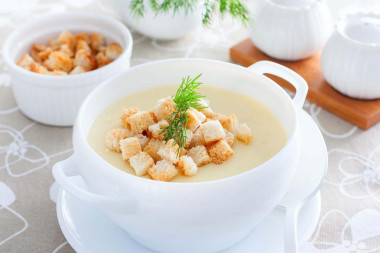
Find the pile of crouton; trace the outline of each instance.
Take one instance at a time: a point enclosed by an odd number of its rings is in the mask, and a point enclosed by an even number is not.
[[[205,166],[210,163],[221,164],[228,160],[234,153],[232,148],[235,138],[243,143],[248,144],[252,141],[252,136],[250,128],[244,123],[240,125],[235,114],[228,116],[218,113],[216,113],[210,108],[198,110],[192,108],[187,111],[188,122],[187,123],[187,140],[184,148],[180,150],[179,155],[177,155],[178,147],[174,140],[164,141],[164,136],[163,129],[169,125],[169,117],[176,109],[176,104],[170,96],[159,100],[157,104],[152,110],[146,111],[141,111],[137,108],[124,109],[121,118],[122,127],[109,130],[106,136],[105,141],[107,148],[117,152],[121,152],[122,157],[134,170],[137,176],[143,176],[147,174],[154,180],[166,181],[170,181],[178,175],[179,171],[186,176],[194,176],[197,172],[199,167]],[[207,106],[207,104],[203,99],[200,103]]]
[[[113,42],[106,46],[106,41],[103,35],[96,33],[80,33],[74,35],[64,29],[57,38],[50,39],[47,45],[33,44],[30,53],[24,54],[17,64],[21,67],[25,69],[36,73],[50,75],[59,75],[57,76],[70,75],[84,73],[104,66],[115,60],[117,58],[122,54],[123,50],[118,43]]]

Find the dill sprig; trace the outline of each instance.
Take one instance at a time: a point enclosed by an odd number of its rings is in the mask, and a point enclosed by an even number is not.
[[[205,97],[197,92],[197,90],[202,83],[197,81],[202,74],[199,74],[198,76],[192,79],[190,76],[182,79],[182,82],[172,100],[176,103],[176,110],[169,117],[170,124],[161,131],[161,133],[165,133],[164,139],[167,143],[170,139],[174,139],[174,145],[178,143],[178,147],[177,156],[178,156],[181,149],[185,147],[186,142],[187,138],[187,128],[186,128],[188,121],[187,110],[191,108],[198,109],[203,109],[208,107],[203,106],[199,103],[201,99]]]
[[[228,13],[234,18],[239,19],[246,25],[250,19],[250,15],[249,11],[247,7],[243,2],[245,0],[203,0],[203,14],[202,21],[204,25],[208,25],[211,22],[213,15],[218,8],[220,13],[223,16]],[[145,8],[144,1],[149,3],[152,10],[157,14],[161,12],[167,12],[173,9],[173,15],[180,9],[184,9],[186,14],[193,11],[197,6],[200,0],[165,0],[161,1],[155,0],[132,0],[130,4],[131,9],[133,14],[137,17],[143,17]]]

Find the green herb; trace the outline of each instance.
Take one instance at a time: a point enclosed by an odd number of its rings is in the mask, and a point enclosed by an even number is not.
[[[246,5],[242,1],[244,0],[204,0],[203,4],[204,11],[202,19],[204,25],[209,25],[218,5],[219,7],[219,11],[222,16],[228,12],[233,18],[239,19],[246,24],[250,19],[249,11]],[[144,1],[149,2],[151,9],[157,14],[161,12],[167,12],[173,9],[173,15],[180,9],[184,9],[186,14],[192,11],[199,6],[196,5],[202,0],[165,0],[161,1],[155,0],[132,0],[130,7],[133,14],[137,17],[143,17],[145,8]]]
[[[164,139],[166,142],[173,138],[175,142],[174,145],[178,144],[179,147],[177,153],[177,157],[181,149],[184,148],[187,138],[187,128],[186,128],[188,120],[187,114],[187,110],[191,108],[198,109],[203,109],[208,107],[203,106],[199,103],[202,97],[206,97],[197,92],[198,87],[203,83],[197,81],[202,74],[200,74],[192,80],[189,75],[187,78],[183,78],[182,82],[172,100],[176,103],[176,110],[169,117],[170,124],[163,129],[161,133],[165,133]]]

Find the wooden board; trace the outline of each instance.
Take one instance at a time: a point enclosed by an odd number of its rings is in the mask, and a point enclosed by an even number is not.
[[[320,54],[314,56],[305,60],[294,62],[274,60],[257,49],[252,43],[250,39],[247,39],[230,48],[230,56],[232,60],[244,66],[249,66],[258,61],[267,60],[279,63],[293,70],[303,77],[307,82],[309,86],[309,90],[307,98],[314,103],[363,129],[367,129],[380,121],[380,100],[359,100],[348,97],[338,92],[334,89],[324,80],[320,65]],[[282,86],[293,91],[294,89],[287,81],[272,75],[267,76]]]

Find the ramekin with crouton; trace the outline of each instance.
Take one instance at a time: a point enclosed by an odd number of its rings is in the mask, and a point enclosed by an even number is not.
[[[63,190],[100,208],[135,240],[148,248],[158,252],[219,252],[233,245],[247,236],[254,227],[272,212],[286,192],[293,178],[300,153],[299,115],[307,93],[307,84],[302,78],[292,71],[275,63],[259,62],[248,68],[224,62],[202,59],[170,59],[136,66],[125,71],[105,82],[88,96],[82,106],[75,125],[73,135],[74,155],[68,159],[54,165],[53,173],[56,180]],[[168,180],[179,173],[194,174],[205,168],[198,165],[212,161],[221,162],[228,154],[232,136],[224,131],[236,127],[235,117],[224,118],[219,122],[200,120],[210,124],[205,127],[216,130],[194,137],[196,144],[207,140],[211,145],[208,149],[201,145],[178,157],[171,155],[172,142],[163,148],[160,135],[155,124],[163,126],[167,125],[168,110],[153,110],[153,115],[149,109],[157,103],[156,99],[147,107],[138,109],[128,106],[124,112],[125,123],[122,130],[112,130],[106,145],[123,153],[109,152],[120,158],[121,154],[136,170],[134,174],[126,173],[101,157],[89,144],[88,136],[93,122],[110,106],[124,97],[176,83],[184,77],[193,76],[203,72],[202,82],[228,92],[242,94],[265,105],[282,127],[287,137],[284,146],[270,159],[258,166],[240,174],[216,180],[189,183],[179,182],[165,182],[137,176],[148,173],[153,178]],[[248,130],[244,119],[238,117],[241,122],[238,126],[241,136],[233,144],[236,149],[236,144],[243,145],[245,149],[256,142],[257,131],[251,129],[255,139],[246,138]],[[293,84],[298,89],[293,99],[279,86],[262,73],[269,73],[277,75]],[[77,176],[81,177],[86,184],[86,188],[76,185]],[[220,166],[227,164],[239,154],[235,149],[235,154]],[[196,131],[198,123],[186,127]],[[220,156],[220,150],[227,150],[224,156]],[[116,116],[120,120],[120,106]],[[152,135],[144,135],[147,128]],[[135,133],[128,138],[130,130]],[[99,140],[104,146],[104,137]],[[172,108],[169,102],[165,108]],[[205,110],[204,115],[213,112]],[[248,145],[241,142],[251,142]]]
[[[129,67],[133,41],[129,30],[120,22],[112,18],[97,14],[81,12],[69,12],[59,14],[41,16],[35,20],[31,21],[15,30],[6,38],[2,51],[5,62],[10,71],[13,91],[18,106],[25,115],[32,119],[45,124],[60,126],[72,126],[81,104],[90,91],[103,81],[121,70]]]

